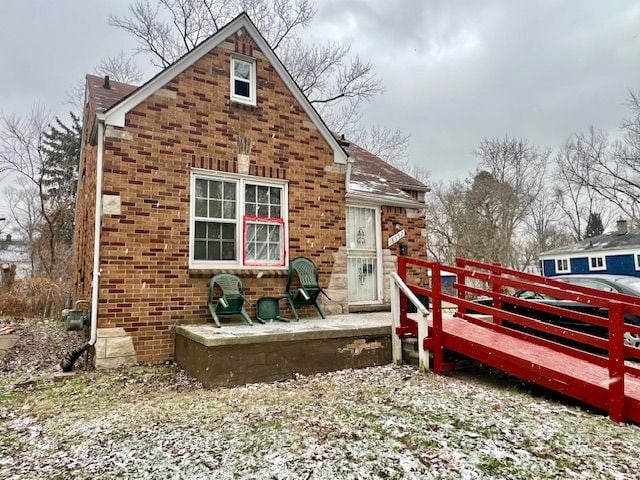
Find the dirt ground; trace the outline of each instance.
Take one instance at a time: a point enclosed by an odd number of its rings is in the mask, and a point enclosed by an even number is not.
[[[61,351],[79,345],[77,334],[69,335],[50,323],[24,327],[27,338],[4,364],[0,384],[0,479],[58,478],[186,478],[257,479],[480,478],[610,478],[614,479],[639,478],[640,427],[613,424],[605,415],[527,387],[508,378],[491,376],[477,369],[450,376],[423,375],[410,367],[388,366],[295,378],[284,382],[205,390],[174,365],[144,366],[107,372],[81,371],[67,378],[54,375],[61,353],[42,344],[47,333],[56,338]]]

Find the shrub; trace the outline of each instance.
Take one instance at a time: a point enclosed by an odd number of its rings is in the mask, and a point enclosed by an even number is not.
[[[67,299],[67,295],[63,285],[44,277],[34,277],[17,281],[7,290],[0,293],[0,314],[19,317],[42,317],[57,316],[64,306]]]

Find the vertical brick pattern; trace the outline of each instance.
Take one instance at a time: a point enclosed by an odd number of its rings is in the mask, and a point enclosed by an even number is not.
[[[173,325],[207,320],[206,294],[210,273],[189,272],[188,266],[190,167],[236,172],[237,136],[250,137],[252,145],[250,174],[289,180],[289,256],[307,255],[320,267],[322,282],[326,288],[332,270],[333,256],[345,242],[344,171],[325,171],[333,162],[333,152],[272,67],[253,44],[249,50],[245,40],[232,39],[220,45],[164,87],[175,95],[153,95],[127,114],[125,130],[129,135],[108,136],[105,145],[104,170],[104,194],[121,195],[121,215],[103,215],[99,327],[122,327],[133,337],[139,361],[162,361],[173,357],[174,347],[171,329]],[[257,65],[257,107],[230,102],[229,57],[236,48],[255,56]],[[264,295],[282,294],[286,278],[273,275],[257,279],[255,271],[242,275],[251,302]]]

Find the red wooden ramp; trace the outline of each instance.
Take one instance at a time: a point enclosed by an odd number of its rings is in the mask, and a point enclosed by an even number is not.
[[[417,337],[422,367],[428,367],[428,350],[433,355],[433,372],[439,373],[453,366],[443,363],[444,350],[451,350],[523,379],[543,386],[607,411],[612,419],[619,422],[627,420],[640,423],[640,370],[632,362],[640,359],[640,349],[624,345],[624,333],[640,334],[640,327],[624,323],[624,314],[640,315],[640,298],[577,286],[551,279],[512,270],[496,265],[458,259],[455,267],[406,257],[399,257],[398,274],[392,281],[392,296],[398,300],[394,309],[395,333],[395,355],[397,360],[399,341],[404,337]],[[512,304],[593,324],[606,329],[609,337],[603,338],[549,324],[502,308],[502,302],[508,300]],[[608,313],[607,318],[511,297],[502,293],[504,287],[523,289],[555,297],[605,308]],[[430,297],[432,312],[418,321],[407,316],[408,301],[417,302],[415,294]],[[445,294],[440,283],[441,270],[456,274],[455,295]],[[418,285],[408,272],[419,279],[425,268],[431,272],[431,289]],[[491,305],[476,304],[467,298],[471,294],[491,297]],[[452,314],[442,314],[442,301],[455,305],[456,309]],[[528,328],[529,333],[513,329],[513,324]],[[482,314],[484,318],[468,313],[471,309]],[[567,339],[579,347],[567,346]],[[537,336],[535,332],[545,333],[546,337]]]

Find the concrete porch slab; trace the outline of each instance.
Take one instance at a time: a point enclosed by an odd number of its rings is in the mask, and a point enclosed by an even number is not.
[[[214,346],[304,340],[348,337],[356,335],[390,335],[391,329],[391,317],[390,312],[371,312],[369,313],[345,314],[330,316],[325,319],[319,318],[304,318],[297,322],[293,321],[289,323],[277,321],[265,324],[256,323],[252,326],[244,324],[230,324],[217,328],[211,324],[201,324],[177,326],[175,332],[205,346]]]
[[[296,373],[307,375],[350,368],[360,368],[391,363],[391,312],[373,312],[330,316],[324,320],[320,318],[306,319],[291,323],[275,322],[264,325],[224,325],[217,329],[212,324],[190,325],[176,327],[176,346],[175,359],[190,375],[198,379],[206,386],[227,386],[289,379]]]

